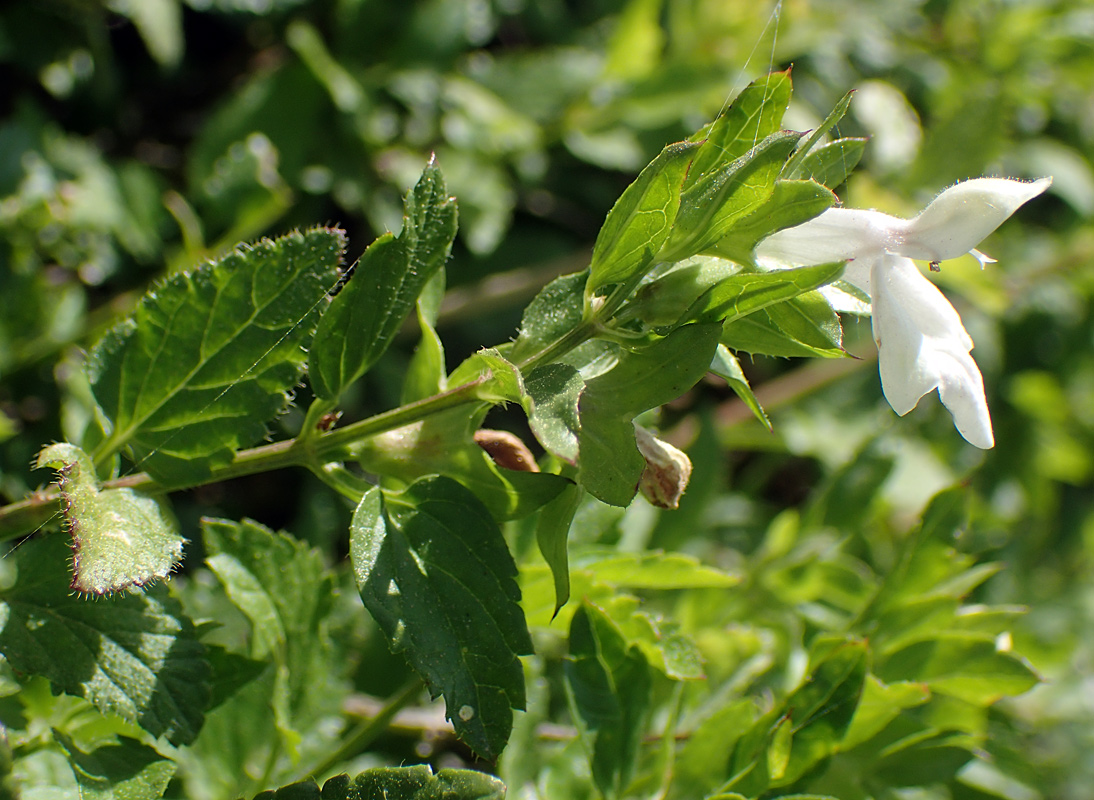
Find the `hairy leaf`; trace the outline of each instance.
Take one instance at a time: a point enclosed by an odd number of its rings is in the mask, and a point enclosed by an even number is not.
[[[149,472],[164,486],[183,486],[207,477],[213,466],[230,462],[233,452],[263,438],[266,424],[286,407],[291,389],[301,377],[306,347],[336,275],[345,245],[344,232],[331,229],[315,229],[241,247],[210,265],[171,277],[143,299],[132,317],[108,332],[91,351],[87,368],[95,398],[113,428],[94,454],[97,461],[126,446],[138,468]]]
[[[400,493],[384,493],[378,487],[366,493],[354,515],[351,527],[350,555],[360,594],[394,650],[404,653],[435,695],[445,695],[446,713],[461,738],[483,757],[494,757],[503,749],[512,728],[512,709],[525,707],[523,674],[518,655],[531,653],[532,646],[519,602],[516,569],[499,528],[481,502],[472,493],[451,479],[437,476],[419,480]]]
[[[72,588],[80,592],[101,595],[135,586],[144,586],[157,579],[165,578],[181,561],[185,540],[178,531],[177,524],[166,507],[157,500],[129,489],[100,489],[91,460],[83,451],[69,444],[60,443],[49,446],[40,453],[37,464],[39,468],[48,466],[57,468],[67,530],[73,539],[73,573]]]
[[[841,185],[861,160],[868,139],[848,137],[839,139],[817,148],[803,160],[800,169],[801,177],[810,179],[831,189]]]
[[[524,310],[518,336],[509,357],[517,362],[527,359],[546,347],[582,322],[584,294],[589,272],[583,271],[555,278],[537,294]]]
[[[576,464],[579,450],[579,400],[585,384],[577,369],[569,365],[556,363],[542,366],[532,371],[525,380],[525,387],[531,399],[530,427],[537,440],[550,453],[571,464]]]
[[[398,235],[386,234],[375,241],[362,256],[351,278],[331,303],[319,323],[308,362],[309,379],[317,396],[333,403],[348,386],[367,371],[386,350],[427,283],[447,260],[457,228],[456,200],[449,196],[440,169],[431,160],[416,185],[405,197],[403,230]]]
[[[209,698],[209,667],[192,623],[166,591],[156,588],[137,594],[120,594],[90,602],[71,594],[64,571],[58,568],[68,554],[63,540],[55,536],[28,541],[6,557],[17,569],[21,580],[0,596],[0,650],[17,672],[46,677],[57,690],[86,699],[103,712],[137,723],[154,736],[165,736],[174,744],[188,744],[197,736]]]

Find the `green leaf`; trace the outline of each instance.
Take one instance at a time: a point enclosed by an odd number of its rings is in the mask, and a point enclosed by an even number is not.
[[[192,624],[165,590],[156,588],[137,594],[120,594],[90,602],[71,594],[64,571],[58,568],[68,555],[66,543],[58,536],[28,540],[6,557],[7,563],[17,568],[20,580],[0,598],[0,651],[17,672],[46,677],[58,691],[84,698],[105,714],[115,714],[142,727],[154,736],[166,736],[174,745],[192,743],[201,726],[209,698],[209,668]]]
[[[737,321],[764,309],[777,306],[829,283],[841,274],[844,267],[843,261],[826,264],[786,270],[776,270],[761,272],[739,272],[720,282],[699,300],[688,313],[688,317],[701,321],[723,321],[725,330],[729,330]],[[807,311],[813,311],[812,305],[807,305]]]
[[[512,728],[512,708],[524,708],[524,678],[518,655],[533,652],[521,606],[515,566],[499,529],[482,502],[457,482],[441,476],[424,478],[398,493],[384,493],[377,487],[366,494],[355,512],[351,526],[350,557],[363,601],[386,635],[393,651],[404,652],[434,695],[444,694],[447,714],[461,739],[483,757],[494,757],[503,749]]]
[[[865,681],[862,696],[850,725],[841,744],[841,750],[848,750],[867,741],[879,733],[904,710],[925,704],[931,697],[931,692],[924,683],[902,682],[885,684],[873,675],[868,675]]]
[[[159,800],[176,770],[175,764],[162,756],[154,749],[128,737],[119,737],[118,743],[101,746],[89,753],[82,752],[62,731],[53,730],[54,737],[65,753],[79,786],[81,800]]]
[[[765,425],[769,431],[773,429],[770,421],[752,390],[737,358],[729,350],[726,346],[720,343],[710,368],[710,372],[724,379],[730,387],[749,408],[758,420]]]
[[[579,399],[586,385],[577,369],[567,364],[553,363],[534,369],[525,380],[525,388],[531,400],[530,427],[538,442],[549,452],[572,465],[576,464],[579,452]]]
[[[857,165],[861,158],[868,140],[863,138],[848,137],[839,139],[817,148],[806,156],[800,166],[800,175],[832,189],[842,184]]]
[[[718,169],[720,165],[744,156],[766,138],[778,131],[792,94],[792,84],[789,71],[771,73],[755,80],[738,95],[727,109],[711,124],[691,137],[691,141],[701,141],[702,147],[696,156],[688,176],[688,188]]]
[[[510,353],[510,358],[518,363],[536,354],[582,323],[585,288],[589,274],[588,270],[561,276],[548,283],[532,300],[524,310],[518,336]]]
[[[331,651],[323,634],[326,618],[330,612],[334,584],[318,551],[284,533],[276,533],[252,520],[238,522],[205,518],[202,523],[208,566],[223,586],[228,597],[251,623],[250,658],[273,662],[275,670],[274,688],[269,697],[280,736],[291,752],[300,742],[301,734],[297,729],[295,709],[309,704],[308,693],[321,691],[333,695],[335,686],[327,659]],[[322,689],[312,684],[321,674],[327,676]]]
[[[626,506],[633,498],[646,462],[636,447],[632,419],[640,413],[675,399],[693,386],[707,371],[716,348],[721,325],[689,325],[678,328],[666,337],[641,350],[623,353],[615,367],[588,381],[580,402],[580,467],[579,482],[595,497],[611,505]]]
[[[126,446],[135,463],[166,487],[194,484],[210,474],[212,467],[229,462],[235,450],[253,444],[266,434],[265,424],[284,410],[302,371],[307,343],[334,281],[345,243],[342,230],[315,229],[240,247],[218,261],[188,273],[176,274],[143,298],[133,316],[107,333],[89,353],[88,372],[96,401],[113,426],[108,437],[95,452],[97,462]]]
[[[626,282],[644,273],[672,232],[681,202],[681,191],[693,156],[699,147],[696,143],[683,142],[669,145],[640,173],[638,177],[623,193],[609,212],[595,242],[585,294],[591,296],[598,289],[609,284]]]
[[[308,363],[309,379],[317,396],[331,403],[335,402],[348,385],[367,372],[386,350],[427,283],[447,260],[457,228],[457,212],[454,198],[449,196],[440,170],[431,160],[416,185],[405,197],[403,228],[399,235],[386,234],[375,241],[364,253],[354,271],[353,276],[333,300],[319,322]]]
[[[696,557],[682,553],[668,553],[657,551],[638,553],[621,553],[614,551],[585,550],[574,562],[574,568],[588,571],[597,582],[618,588],[663,590],[709,588],[723,589],[738,585],[740,577],[703,564]]]
[[[879,678],[885,682],[914,681],[926,683],[933,691],[959,698],[977,705],[989,705],[1003,697],[1022,694],[1035,686],[1041,679],[1024,660],[1014,654],[999,650],[993,639],[974,634],[940,632],[935,637],[911,644],[887,657],[876,669]]]
[[[453,370],[448,379],[448,384],[454,386],[480,379],[474,395],[482,401],[494,404],[513,402],[524,404],[527,398],[522,376],[518,368],[508,360],[495,348],[485,348],[473,354]]]
[[[371,800],[378,797],[387,800],[505,800],[505,785],[497,778],[479,771],[459,769],[443,769],[434,774],[429,764],[405,767],[379,767],[367,770],[352,778],[345,774],[332,777],[325,782],[321,791],[313,779],[257,795],[256,800],[355,800]]]
[[[416,303],[416,314],[421,336],[407,369],[400,403],[406,404],[444,392],[446,375],[443,344],[434,327],[445,288],[446,276],[442,267],[427,281]]]
[[[65,442],[49,446],[38,455],[37,468],[52,467],[58,470],[66,527],[73,539],[73,589],[85,593],[101,595],[135,586],[145,586],[157,579],[165,578],[181,561],[185,540],[178,531],[177,524],[166,507],[157,500],[128,489],[100,490],[91,459],[80,449]]]
[[[570,598],[570,581],[568,559],[568,535],[576,512],[585,495],[584,491],[576,484],[572,484],[540,510],[536,525],[536,539],[539,550],[550,569],[554,585],[555,601],[555,614]]]
[[[819,292],[811,291],[766,307],[726,325],[721,340],[722,344],[736,351],[787,357],[798,356],[835,358],[848,356],[842,345],[842,329],[839,318],[826,299]]]
[[[775,181],[770,197],[752,213],[735,224],[726,236],[713,243],[705,250],[706,254],[719,256],[744,264],[752,263],[754,249],[759,242],[776,231],[801,224],[815,217],[837,203],[837,198],[833,193],[819,183],[812,180],[780,180]]]
[[[649,665],[638,646],[628,646],[622,634],[601,610],[584,602],[573,616],[570,631],[570,658],[565,664],[566,687],[572,715],[579,725],[579,731],[591,755],[593,779],[601,793],[609,799],[621,796],[633,774],[650,702],[651,678]]]
[[[764,793],[771,787],[792,785],[837,750],[852,720],[863,689],[869,654],[867,643],[858,640],[821,637],[813,645],[808,672],[801,685],[780,705],[759,719],[735,750],[730,770],[732,777],[724,789],[733,789],[750,796]]]
[[[685,189],[681,195],[680,204],[671,235],[657,256],[662,261],[680,260],[704,251],[730,234],[733,228],[765,205],[773,193],[777,177],[785,161],[800,138],[800,134],[789,132],[771,134],[746,155],[713,171]]]
[[[844,95],[825,119],[810,135],[806,141],[786,164],[783,174],[790,178],[797,178],[801,175],[799,168],[802,162],[820,140],[824,136],[839,123],[848,109],[855,90],[851,90]]]

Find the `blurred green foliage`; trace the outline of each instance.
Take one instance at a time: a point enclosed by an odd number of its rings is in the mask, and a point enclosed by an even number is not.
[[[1091,707],[1094,543],[1094,10],[1078,0],[783,1],[775,5],[717,0],[431,0],[402,4],[374,0],[17,0],[0,13],[0,441],[0,491],[13,502],[44,479],[27,467],[43,442],[78,438],[92,414],[79,354],[154,281],[260,235],[326,222],[346,226],[354,259],[375,236],[400,225],[403,195],[434,151],[460,207],[460,237],[447,271],[452,293],[438,320],[450,359],[514,335],[521,305],[551,276],[584,266],[603,216],[633,175],[668,142],[686,137],[755,75],[793,65],[794,99],[785,122],[800,131],[816,126],[849,88],[857,91],[838,135],[870,137],[860,169],[837,192],[847,205],[908,214],[955,180],[986,174],[1055,178],[1051,192],[983,246],[1002,262],[979,272],[971,259],[949,264],[938,278],[975,338],[999,444],[985,455],[961,442],[936,401],[899,420],[883,403],[873,366],[758,358],[743,366],[776,427],[772,435],[723,386],[712,385],[664,414],[696,464],[681,510],[662,513],[638,502],[625,513],[590,502],[572,532],[573,601],[554,623],[550,574],[534,559],[529,526],[510,526],[539,655],[528,663],[530,707],[499,767],[513,797],[593,797],[586,754],[558,727],[568,721],[560,655],[576,608],[586,644],[593,635],[619,653],[618,671],[650,661],[647,728],[688,737],[676,752],[645,742],[594,743],[637,758],[633,794],[696,797],[719,788],[751,795],[756,776],[728,784],[727,750],[765,752],[769,784],[851,798],[1086,798],[1094,778],[1094,711]],[[298,778],[289,762],[266,763],[279,737],[309,754],[330,740],[336,703],[293,695],[294,707],[269,711],[265,697],[280,678],[268,674],[210,713],[167,796],[240,792]],[[335,563],[349,515],[307,478],[272,475],[197,491],[177,505],[183,530],[195,539],[199,515],[250,516],[305,537]],[[336,596],[320,642],[350,673],[333,677],[334,693],[392,694],[408,673],[353,611],[349,591]],[[775,720],[803,676],[831,668],[834,698],[854,680],[876,717],[836,720],[825,740],[843,747],[800,754]],[[929,563],[939,571],[881,608],[874,595],[917,544],[916,522],[933,494],[957,483],[967,487],[970,522],[943,526]],[[650,548],[681,549],[743,580],[738,588],[709,588],[697,577],[665,588],[595,569],[605,553],[639,554]],[[192,617],[222,620],[215,666],[222,691],[251,662],[236,651],[247,625],[197,569],[177,589]],[[104,732],[77,704],[34,684],[18,696],[5,676],[4,724],[39,715],[87,746]],[[426,726],[394,728],[356,766],[467,756]],[[409,342],[344,407],[351,419],[393,405]],[[1006,655],[1011,649],[1029,658],[1046,682],[1015,700],[989,702],[1028,685]],[[953,667],[998,658],[997,686],[961,683]],[[946,653],[911,653],[917,624],[946,632]],[[707,681],[680,685],[665,677],[701,657]],[[25,768],[44,782],[66,769],[43,755]],[[609,774],[593,754],[595,784],[619,788],[630,768]],[[848,323],[852,351],[870,353],[869,333]],[[864,637],[874,650],[868,673],[854,659]],[[919,686],[954,677],[927,700]],[[239,779],[239,764],[270,784]],[[839,655],[824,650],[831,637],[843,637]]]

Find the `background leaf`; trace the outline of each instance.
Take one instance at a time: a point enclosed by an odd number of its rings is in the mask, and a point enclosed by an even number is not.
[[[142,300],[132,318],[112,329],[91,351],[87,366],[96,400],[113,425],[108,438],[95,452],[97,460],[126,446],[137,465],[166,487],[198,482],[216,465],[229,462],[234,451],[262,439],[266,423],[283,410],[304,366],[304,348],[334,282],[345,244],[343,231],[315,229],[239,248],[213,264],[171,278]]]

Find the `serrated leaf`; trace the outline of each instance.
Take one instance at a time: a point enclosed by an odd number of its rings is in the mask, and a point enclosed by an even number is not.
[[[841,185],[857,165],[861,158],[868,140],[864,138],[847,137],[839,139],[816,148],[803,159],[799,171],[802,178],[810,179],[831,189]]]
[[[532,371],[525,380],[525,388],[531,399],[530,427],[538,442],[549,452],[570,464],[576,464],[579,452],[579,399],[586,385],[577,369],[567,364],[555,363],[545,365]]]
[[[237,522],[205,518],[202,523],[208,566],[223,586],[228,597],[251,623],[250,657],[274,663],[274,686],[269,698],[279,732],[290,751],[298,744],[300,735],[294,723],[294,709],[303,703],[302,694],[315,688],[310,686],[316,662],[323,662],[327,648],[322,635],[322,626],[330,608],[333,584],[318,552],[287,534],[277,533],[252,520]],[[327,671],[330,665],[320,663]]]
[[[266,434],[265,424],[283,411],[302,372],[306,347],[329,289],[333,286],[346,242],[342,230],[315,229],[240,247],[219,260],[191,272],[176,274],[143,298],[132,317],[111,330],[92,348],[87,367],[94,397],[113,428],[95,453],[97,460],[126,447],[138,468],[150,472],[163,487],[190,485],[208,476],[213,467],[230,461],[235,450],[255,443]]]
[[[90,601],[71,594],[61,564],[67,557],[67,546],[59,536],[28,540],[5,558],[18,570],[21,580],[0,595],[0,650],[17,672],[46,677],[58,691],[84,698],[105,714],[115,714],[142,727],[154,736],[165,736],[174,744],[189,744],[197,736],[209,698],[209,666],[192,624],[165,590],[155,588],[139,594],[121,594]]]
[[[626,506],[633,498],[646,462],[636,447],[632,419],[640,413],[674,399],[692,387],[706,373],[716,348],[720,324],[688,325],[678,328],[666,337],[641,350],[623,353],[612,369],[588,381],[579,405],[580,422],[580,467],[579,482],[595,497],[611,505]]]
[[[525,706],[523,674],[518,655],[532,653],[532,645],[519,601],[516,570],[500,530],[488,511],[470,491],[451,479],[439,476],[420,479],[400,493],[383,493],[378,487],[365,494],[351,523],[350,556],[362,601],[379,624],[394,651],[403,652],[435,696],[444,694],[447,714],[461,739],[484,757],[494,757],[503,749],[512,728],[512,709]]]
[[[66,527],[73,540],[73,589],[85,593],[103,595],[135,586],[144,586],[167,576],[181,561],[185,540],[178,531],[177,524],[165,506],[158,500],[129,489],[100,489],[91,460],[82,450],[65,442],[46,447],[39,455],[36,468],[52,467],[58,470]]]
[[[621,796],[633,772],[650,702],[651,678],[649,665],[638,647],[629,645],[609,618],[599,608],[583,602],[573,617],[570,630],[570,657],[564,666],[567,694],[573,716],[579,725],[579,731],[589,751],[594,782],[606,799]]]
[[[365,251],[355,269],[353,276],[333,300],[319,322],[308,361],[309,379],[317,396],[331,403],[335,402],[348,385],[367,372],[386,350],[430,278],[442,268],[450,252],[457,227],[456,202],[449,195],[439,168],[431,160],[416,185],[405,197],[403,228],[399,235],[384,234]]]
[[[119,737],[116,744],[103,745],[88,753],[80,750],[69,737],[59,730],[53,730],[54,738],[61,746],[67,757],[79,787],[81,800],[159,800],[176,770],[175,764],[162,756],[154,749],[128,737]]]
[[[777,177],[785,161],[800,138],[800,134],[789,132],[772,133],[747,154],[711,172],[686,188],[682,193],[672,232],[658,256],[661,261],[676,261],[703,252],[730,234],[733,228],[765,205],[773,193]]]
[[[358,774],[353,780],[347,775],[335,776],[324,783],[321,794],[322,800],[371,800],[378,797],[387,800],[505,800],[506,786],[494,776],[479,771],[459,769],[442,769],[434,773],[428,764],[406,767],[377,767]]]
[[[536,541],[540,552],[551,571],[555,596],[555,614],[570,598],[570,581],[568,557],[568,534],[576,512],[586,493],[576,484],[572,484],[541,509],[536,524]]]
[[[745,317],[726,324],[721,339],[721,343],[734,350],[758,354],[787,357],[796,356],[835,358],[848,356],[842,345],[842,328],[839,318],[822,294],[816,291],[809,291],[761,309]]]
[[[755,395],[742,369],[738,360],[725,345],[720,343],[710,367],[710,372],[724,379],[737,396],[747,405],[754,415],[769,431],[773,429],[770,421]]]
[[[681,202],[681,191],[693,155],[700,148],[696,143],[682,142],[669,145],[640,173],[638,177],[623,193],[610,210],[595,243],[585,292],[589,296],[605,285],[626,282],[645,272],[672,232]]]

